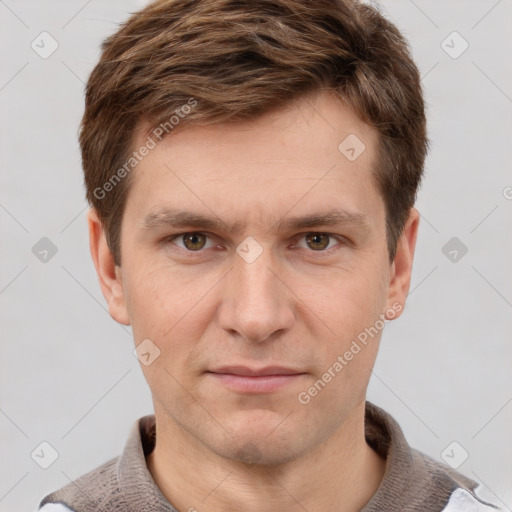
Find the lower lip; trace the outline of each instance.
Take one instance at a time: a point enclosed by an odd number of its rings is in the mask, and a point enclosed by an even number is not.
[[[251,376],[246,376],[231,374],[209,373],[209,374],[226,386],[235,391],[245,393],[265,393],[272,392],[282,387],[297,381],[297,380],[305,374],[279,375]]]

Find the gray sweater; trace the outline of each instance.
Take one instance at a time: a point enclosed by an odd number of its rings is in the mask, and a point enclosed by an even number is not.
[[[478,496],[485,489],[478,489],[475,482],[450,468],[409,447],[399,426],[390,415],[367,401],[365,423],[367,441],[386,461],[385,475],[377,491],[361,512],[392,512],[397,511],[420,512],[495,512],[501,509]],[[145,458],[155,447],[155,417],[151,415],[140,418],[133,426],[122,454],[44,498],[40,504],[40,512],[62,512],[70,510],[78,512],[177,512],[175,508],[167,501],[154,481],[147,467]]]

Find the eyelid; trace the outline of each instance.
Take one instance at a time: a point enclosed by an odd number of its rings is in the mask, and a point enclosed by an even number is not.
[[[327,249],[319,250],[309,249],[308,252],[322,254],[330,254],[332,250],[336,249],[337,246],[341,245],[341,246],[350,244],[350,241],[340,235],[322,231],[308,231],[297,234],[293,238],[293,243],[292,248],[302,248],[297,246],[297,243],[309,235],[324,235],[336,240],[339,243]],[[195,234],[205,236],[211,243],[214,243],[215,236],[206,232],[200,231],[185,231],[166,237],[163,241],[164,244],[171,243],[183,251],[190,255],[203,253],[206,249],[210,249],[214,247],[208,247],[197,250],[198,251],[189,250],[174,243],[176,240],[181,238],[185,235],[190,235]]]
[[[303,239],[308,235],[324,235],[336,240],[339,243],[334,246],[327,249],[319,250],[316,251],[312,249],[308,252],[317,253],[330,254],[331,251],[340,245],[348,245],[349,241],[343,236],[327,232],[321,231],[310,231],[302,233],[295,236],[294,239],[295,240],[294,245],[299,241]]]
[[[163,240],[163,244],[172,243],[180,249],[190,254],[199,253],[204,252],[205,248],[195,251],[189,250],[185,248],[181,247],[174,243],[177,239],[183,238],[186,235],[201,235],[207,238],[207,244],[208,240],[213,243],[213,239],[214,237],[209,234],[205,232],[199,231],[185,231],[167,237]],[[210,246],[206,248],[211,248]]]

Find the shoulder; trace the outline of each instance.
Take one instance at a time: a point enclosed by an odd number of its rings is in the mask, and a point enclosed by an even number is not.
[[[454,489],[446,506],[442,512],[504,512],[505,509],[497,504],[497,497],[495,496],[483,486],[473,482],[474,486],[464,487],[458,487]]]
[[[442,512],[504,512],[505,509],[498,506],[498,505],[491,503],[496,500],[496,498],[488,495],[483,487],[480,486],[470,491],[466,489],[458,488],[454,490],[447,505]]]
[[[113,490],[117,489],[116,481],[117,479],[117,467],[120,457],[115,457],[96,468],[79,477],[65,486],[48,495],[40,502],[38,512],[66,512],[70,511],[74,512],[75,508],[70,508],[71,503],[79,509],[83,508],[88,509],[95,506],[96,504],[108,502]]]
[[[499,499],[476,482],[447,465],[437,461],[416,449],[410,447],[398,423],[386,412],[373,404],[367,403],[365,419],[365,433],[368,444],[386,460],[386,468],[384,476],[379,487],[374,495],[364,508],[364,512],[382,512],[382,510],[406,510],[410,512],[436,511],[441,512],[497,512],[503,510],[498,504]]]
[[[70,482],[60,489],[46,496],[39,504],[39,512],[92,512],[112,510],[140,510],[143,504],[141,501],[153,500],[156,504],[167,504],[153,480],[147,468],[145,455],[151,451],[155,442],[155,422],[153,414],[138,419],[133,423],[121,455],[111,459],[89,472]]]
[[[72,509],[61,503],[48,503],[42,507],[37,510],[36,512],[74,512]]]
[[[430,457],[416,450],[412,450],[417,456],[422,458],[428,469],[432,477],[430,491],[433,495],[439,490],[444,489],[448,490],[447,500],[444,507],[440,512],[503,512],[504,510],[497,505],[497,498],[483,486],[478,484],[468,477],[446,465],[436,461]]]

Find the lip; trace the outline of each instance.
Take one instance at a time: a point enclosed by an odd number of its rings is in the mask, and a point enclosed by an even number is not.
[[[297,370],[278,366],[269,366],[257,369],[244,366],[227,366],[206,372],[210,375],[217,381],[236,392],[243,393],[269,393],[275,391],[284,386],[294,383],[306,373]]]
[[[222,374],[229,374],[241,376],[253,376],[257,377],[260,376],[283,375],[295,375],[304,373],[299,370],[276,366],[269,366],[258,369],[239,365],[241,366],[225,366],[214,370],[210,370],[211,373]]]

